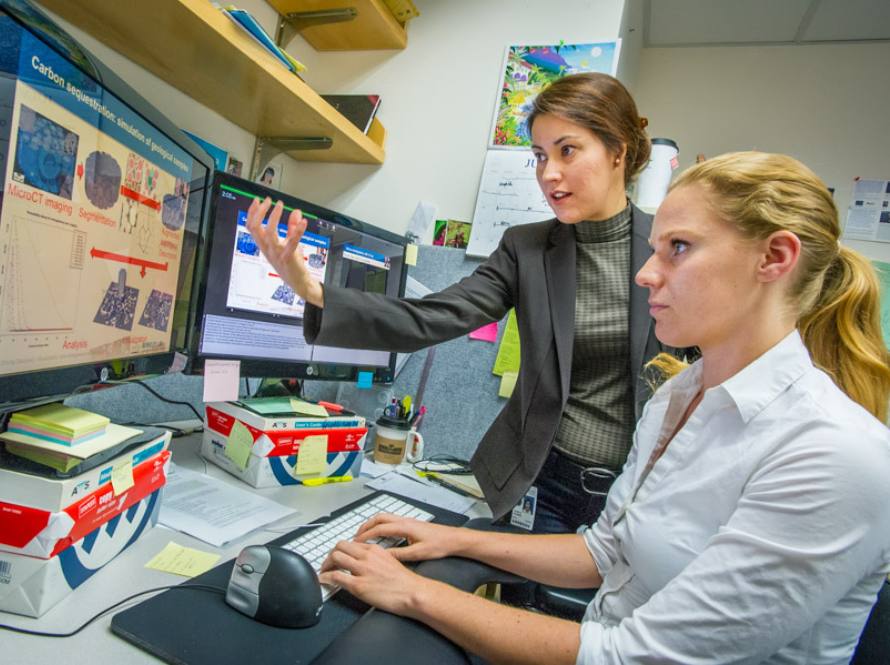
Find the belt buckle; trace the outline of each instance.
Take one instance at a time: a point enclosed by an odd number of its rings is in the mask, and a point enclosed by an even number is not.
[[[615,472],[608,468],[595,466],[585,468],[580,471],[580,475],[581,487],[585,493],[595,496],[606,496],[609,491],[602,491],[597,489],[595,485],[596,481],[605,480],[613,481],[618,476]]]

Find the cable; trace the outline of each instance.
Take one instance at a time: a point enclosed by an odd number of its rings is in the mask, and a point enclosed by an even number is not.
[[[79,627],[68,633],[51,633],[33,630],[2,624],[0,624],[0,629],[8,630],[14,632],[34,636],[60,638],[70,637],[77,634],[93,622],[117,607],[138,597],[153,592],[175,589],[195,589],[214,592],[224,594],[225,590],[217,587],[195,584],[191,585],[187,584],[181,584],[158,587],[142,591],[127,597],[120,601],[102,610],[89,619]]]
[[[184,401],[172,400],[164,397],[144,382],[140,380],[131,380],[127,381],[106,381],[106,383],[113,385],[139,385],[148,391],[158,399],[163,402],[178,405],[184,405],[191,409],[197,418],[199,420],[203,422],[203,417],[198,411],[190,402]]]
[[[413,468],[422,471],[438,471],[455,475],[472,475],[472,472],[469,461],[449,454],[434,454],[429,457],[417,461],[412,464]],[[432,465],[449,465],[448,469],[435,468],[431,468]]]

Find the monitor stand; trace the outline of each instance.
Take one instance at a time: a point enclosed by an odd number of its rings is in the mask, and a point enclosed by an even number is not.
[[[256,392],[254,397],[302,397],[302,383],[299,379],[293,378],[264,378]]]

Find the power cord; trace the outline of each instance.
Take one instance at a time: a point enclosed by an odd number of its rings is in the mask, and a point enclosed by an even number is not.
[[[61,638],[70,637],[77,634],[89,625],[104,615],[122,605],[140,596],[160,591],[175,589],[194,589],[219,593],[224,594],[225,590],[221,588],[207,585],[193,584],[182,584],[178,585],[169,585],[145,590],[129,596],[118,602],[102,610],[89,619],[79,627],[72,631],[67,633],[51,633],[33,630],[2,624],[0,624],[0,629],[7,630],[22,634],[43,637]]]
[[[131,380],[127,381],[106,381],[105,383],[112,385],[138,385],[147,390],[158,399],[163,402],[171,404],[187,406],[195,415],[198,420],[203,422],[203,416],[190,402],[184,401],[172,400],[163,396],[156,391],[141,380]]]

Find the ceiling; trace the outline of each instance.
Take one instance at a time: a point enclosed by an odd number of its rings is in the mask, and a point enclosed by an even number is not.
[[[718,45],[802,44],[832,42],[854,42],[890,40],[890,0],[644,0],[644,47],[669,47]]]

